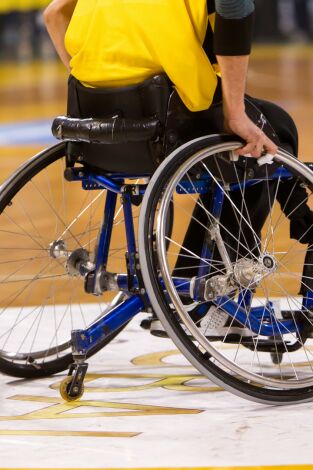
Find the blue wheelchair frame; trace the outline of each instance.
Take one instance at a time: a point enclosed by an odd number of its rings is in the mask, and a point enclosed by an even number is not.
[[[97,283],[97,273],[104,271],[107,264],[117,198],[118,194],[122,197],[128,256],[128,274],[116,274],[117,287],[129,297],[113,308],[103,317],[91,324],[87,329],[73,330],[71,338],[74,356],[84,356],[101,341],[128,322],[138,313],[145,310],[149,305],[149,300],[146,295],[138,266],[136,243],[132,212],[132,192],[135,187],[137,195],[143,195],[147,185],[143,184],[130,185],[124,183],[124,179],[131,177],[126,174],[113,174],[109,176],[101,176],[87,170],[82,171],[76,168],[66,170],[71,172],[71,181],[81,181],[83,189],[107,190],[103,220],[99,235],[95,264],[95,274],[93,283]],[[212,302],[218,306],[230,316],[244,326],[248,326],[254,334],[273,337],[291,333],[301,334],[303,327],[302,323],[296,324],[294,320],[276,318],[272,303],[269,301],[265,306],[251,307],[253,292],[248,289],[244,289],[239,294],[237,302],[226,296],[217,298]],[[222,187],[208,177],[190,184],[188,181],[180,183],[177,192],[204,194],[214,184],[211,212],[213,217],[218,220],[221,214],[225,194]],[[188,295],[190,291],[190,279],[173,277],[173,281],[178,292]],[[243,183],[229,184],[229,191],[237,191],[249,186],[256,184],[260,181],[251,179]],[[278,168],[271,177],[271,181],[293,177],[285,168]],[[313,307],[313,292],[309,291],[303,298],[303,308],[308,309]],[[210,266],[200,266],[198,270],[198,278],[204,277],[210,270]],[[203,243],[202,256],[207,259],[211,257],[207,244]],[[195,289],[195,300],[197,300],[197,289]],[[247,316],[247,306],[250,312]],[[144,178],[143,174],[137,178]]]

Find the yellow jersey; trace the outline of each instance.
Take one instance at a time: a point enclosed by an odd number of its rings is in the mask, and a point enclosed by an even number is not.
[[[199,111],[209,108],[212,102],[217,82],[215,70],[202,47],[209,21],[213,28],[214,16],[209,17],[207,9],[207,0],[79,0],[65,36],[65,46],[71,58],[70,66],[72,75],[88,87],[115,87],[135,84],[161,72],[165,72],[172,82],[185,105],[192,111]]]

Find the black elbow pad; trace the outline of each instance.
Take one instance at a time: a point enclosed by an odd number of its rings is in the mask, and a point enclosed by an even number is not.
[[[255,13],[254,12],[244,18],[236,19],[231,19],[223,17],[217,13],[216,14],[214,37],[214,53],[217,55],[227,56],[248,55],[250,54],[252,41],[254,22]]]

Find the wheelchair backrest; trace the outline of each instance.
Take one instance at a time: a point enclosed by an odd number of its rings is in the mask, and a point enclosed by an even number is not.
[[[159,120],[163,130],[165,127],[169,101],[173,88],[166,75],[157,75],[137,85],[114,88],[95,88],[85,87],[73,77],[69,78],[68,93],[68,115],[75,118],[104,118],[116,116],[127,119],[134,119],[155,118]],[[73,161],[78,160],[93,168],[101,169],[107,172],[121,172],[125,171],[136,174],[152,174],[164,156],[164,134],[155,139],[136,142],[106,144],[68,143],[68,160]]]

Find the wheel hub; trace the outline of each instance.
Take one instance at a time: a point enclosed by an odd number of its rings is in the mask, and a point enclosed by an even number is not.
[[[90,260],[90,255],[88,251],[83,248],[79,248],[75,250],[71,251],[68,250],[66,245],[63,240],[56,240],[49,244],[49,253],[52,258],[57,259],[66,259],[66,270],[69,275],[73,277],[84,276],[94,270],[94,264]]]
[[[236,281],[242,286],[248,288],[253,288],[257,287],[261,280],[268,276],[277,270],[277,264],[274,256],[265,252],[260,258],[255,260],[247,259],[242,259],[237,262],[234,267],[234,276]]]
[[[68,251],[65,242],[62,240],[56,240],[49,244],[49,253],[51,257],[56,259],[61,258],[68,258],[70,253]]]
[[[69,275],[75,277],[80,276],[84,276],[94,270],[95,266],[90,260],[90,255],[88,251],[83,248],[79,248],[72,251],[67,261],[66,265],[67,271]]]
[[[266,270],[272,272],[276,270],[277,266],[277,264],[274,256],[266,253],[262,256],[261,261],[263,265]]]

